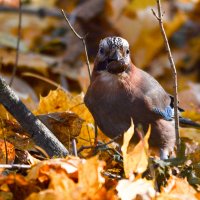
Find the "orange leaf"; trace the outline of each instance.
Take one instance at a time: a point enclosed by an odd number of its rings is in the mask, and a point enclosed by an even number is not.
[[[7,141],[5,145],[5,143],[4,140],[0,139],[0,162],[1,164],[5,164],[6,162],[6,155],[8,160],[8,164],[12,164],[14,162],[15,156],[15,150],[14,145],[8,142]],[[6,149],[7,147],[7,151],[6,153]],[[4,146],[6,145],[6,147]]]

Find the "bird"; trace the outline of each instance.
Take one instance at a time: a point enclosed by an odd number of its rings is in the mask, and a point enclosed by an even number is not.
[[[173,152],[176,146],[176,138],[174,118],[174,97],[166,92],[162,86],[151,75],[134,65],[131,60],[129,44],[127,40],[121,37],[113,36],[102,39],[99,44],[99,49],[95,59],[91,78],[91,82],[87,90],[83,101],[91,113],[96,123],[102,132],[110,138],[114,138],[126,132],[131,125],[131,121],[133,121],[136,133],[138,133],[139,129],[141,126],[145,134],[151,124],[151,132],[149,140],[150,147],[158,148],[160,157],[162,159],[168,159]],[[200,128],[200,124],[189,119],[184,118],[179,115],[179,120],[180,124],[197,127]],[[135,142],[139,140],[139,133],[134,135],[131,141]],[[184,111],[182,108],[178,108],[179,112],[180,113]],[[119,144],[123,144],[123,140],[118,140]]]

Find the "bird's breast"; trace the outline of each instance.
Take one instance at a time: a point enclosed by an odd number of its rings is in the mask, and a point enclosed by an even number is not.
[[[89,109],[98,125],[103,132],[108,136],[112,138],[121,133],[127,130],[130,126],[133,110],[133,106],[134,96],[135,95],[131,96],[127,88],[124,84],[126,84],[123,76],[127,76],[125,74],[120,76],[106,73],[102,73],[92,82],[86,94],[85,99],[85,104]]]

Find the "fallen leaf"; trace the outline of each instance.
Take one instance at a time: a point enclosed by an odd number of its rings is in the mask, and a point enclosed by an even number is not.
[[[170,199],[175,200],[189,200],[187,199],[193,200],[197,200],[196,196],[195,196],[197,193],[193,187],[189,185],[189,184],[186,179],[179,178],[174,176],[171,176],[169,179],[166,187],[161,187],[161,194],[158,196],[157,197],[158,200]]]
[[[124,133],[124,140],[123,144],[122,149],[124,164],[124,169],[126,177],[129,177],[133,172],[136,173],[140,173],[144,172],[147,168],[148,164],[148,154],[147,152],[149,147],[148,143],[149,135],[150,137],[151,128],[149,128],[147,133],[144,138],[145,139],[140,140],[138,144],[134,145],[129,143],[133,135],[134,131],[134,125],[132,124],[128,131]]]
[[[139,179],[135,181],[125,180],[121,180],[119,181],[117,186],[116,189],[118,193],[118,197],[123,200],[141,199],[149,200],[154,198],[156,194],[156,190],[155,192],[153,181],[149,181],[145,179]]]
[[[5,141],[1,139],[0,140],[0,162],[1,164],[12,164],[14,162],[15,158],[15,149],[14,145],[8,142],[5,143]],[[6,162],[6,156],[7,158],[7,163]]]
[[[44,190],[40,192],[31,194],[27,199],[29,200],[36,199],[40,200],[49,198],[53,197],[53,199],[65,200],[66,199],[72,200],[91,199],[95,199],[99,200],[103,198],[104,199],[108,199],[106,192],[106,190],[103,186],[104,182],[104,178],[101,175],[101,171],[103,166],[105,162],[99,161],[97,157],[94,157],[87,160],[81,160],[77,158],[72,158],[68,157],[67,159],[52,159],[48,161],[44,161],[38,164],[30,170],[28,175],[27,180],[32,181],[37,179],[41,183],[49,182],[48,187]]]
[[[71,178],[74,179],[78,179],[78,167],[81,162],[83,161],[78,158],[74,157],[69,157],[65,159],[59,159],[61,158],[56,159],[52,159],[45,161],[43,161],[37,164],[31,168],[28,174],[27,179],[30,180],[34,180],[38,179],[40,182],[44,182],[44,181],[49,179],[49,174],[52,169],[58,173],[59,173],[63,171]]]
[[[32,182],[27,181],[27,179],[21,175],[17,174],[9,174],[8,176],[4,176],[0,177],[0,185],[1,189],[3,186],[4,188],[7,187],[7,191],[6,192],[7,194],[11,193],[12,195],[12,199],[19,200],[25,199],[27,196],[33,192],[39,191],[40,189],[39,187]]]
[[[50,113],[45,115],[37,115],[37,116],[52,132],[64,145],[68,147],[70,146],[69,142],[70,142],[72,138],[74,138],[78,137],[81,131],[83,121],[77,114],[70,112],[58,112],[54,113]]]

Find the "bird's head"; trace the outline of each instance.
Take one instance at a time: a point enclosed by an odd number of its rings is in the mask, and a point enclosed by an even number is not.
[[[123,72],[127,70],[130,66],[130,56],[129,43],[124,39],[120,37],[107,37],[100,41],[99,48],[95,61],[96,65],[94,69],[94,70],[99,71],[105,70],[113,74],[118,74]]]

